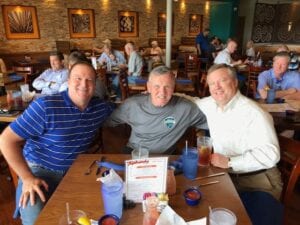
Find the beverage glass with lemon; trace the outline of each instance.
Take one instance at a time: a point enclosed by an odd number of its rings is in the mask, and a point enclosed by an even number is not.
[[[61,217],[59,221],[59,225],[90,225],[90,221],[87,216],[85,212],[81,210],[70,210],[69,214],[68,216],[66,212],[62,217]]]

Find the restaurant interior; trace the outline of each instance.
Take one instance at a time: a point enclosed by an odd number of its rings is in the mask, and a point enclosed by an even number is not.
[[[251,63],[236,67],[238,72],[246,77],[245,85],[239,90],[246,96],[254,100],[257,93],[258,75],[272,66],[272,60],[278,48],[283,45],[287,46],[290,52],[300,61],[300,2],[296,0],[125,0],[102,0],[90,1],[68,0],[1,0],[0,33],[0,57],[5,65],[5,72],[0,66],[0,132],[22,113],[22,109],[9,114],[1,115],[7,107],[9,90],[20,91],[20,85],[28,84],[30,91],[38,92],[32,85],[33,81],[50,66],[49,53],[55,51],[63,52],[67,68],[68,55],[75,50],[81,52],[89,59],[98,58],[103,51],[105,40],[109,39],[111,48],[119,51],[127,57],[123,47],[128,43],[134,43],[136,51],[142,56],[144,63],[141,76],[141,82],[134,84],[128,83],[126,74],[119,73],[120,81],[121,97],[116,99],[112,92],[111,68],[97,64],[95,68],[99,79],[104,83],[108,91],[106,98],[120,105],[126,98],[147,91],[146,82],[150,71],[149,60],[158,56],[149,54],[152,43],[156,42],[162,50],[159,65],[165,65],[171,68],[177,79],[174,91],[203,98],[210,95],[206,81],[207,72],[214,61],[206,57],[199,58],[195,37],[209,27],[211,37],[219,37],[225,49],[228,38],[234,39],[238,45],[236,52],[231,57],[235,59],[246,59],[247,43],[252,39],[255,53]],[[291,225],[299,224],[300,218],[300,143],[299,136],[297,141],[294,136],[280,138],[281,158],[280,165],[283,169],[284,191],[281,203],[284,207],[284,224]],[[93,156],[83,157],[82,170],[89,166],[90,160],[94,160],[103,154],[121,163],[116,155],[121,153],[129,138],[131,129],[127,124],[114,127],[103,127],[91,150]],[[13,219],[15,204],[16,175],[6,162],[0,151],[0,225],[21,225],[21,219]],[[298,117],[297,122],[288,123],[285,112],[267,108],[273,117],[276,132],[279,136],[287,129],[299,134],[300,101],[296,100],[286,103]],[[50,214],[57,215],[66,208],[63,203],[68,197],[64,182],[55,195],[66,196],[61,200],[53,201],[45,208],[48,213],[39,218],[38,224],[43,224],[47,220],[53,220]],[[237,194],[228,197],[224,196],[224,201],[230,202],[231,210],[237,214],[238,220],[237,224],[252,224]],[[176,155],[180,155],[187,142],[195,146],[197,135],[194,128],[190,128],[178,141]],[[200,203],[208,207],[197,216],[190,216],[187,212],[196,213],[195,209],[180,209],[181,216],[187,219],[199,219],[209,213],[209,200],[205,199]],[[119,224],[140,224],[133,217],[144,214],[135,210],[132,216],[129,211],[123,211],[123,221]],[[182,176],[176,180],[183,185],[178,189],[176,197],[169,201],[177,208],[176,200],[181,201],[183,189],[188,184]],[[85,212],[95,220],[103,215],[103,205],[99,212]],[[95,177],[90,176],[86,182],[87,186],[95,186]],[[285,168],[285,150],[290,157],[289,167]],[[74,205],[72,209],[84,209],[85,203]],[[68,179],[78,175],[74,168]],[[232,183],[226,180],[226,184],[233,188]],[[99,183],[94,190],[99,192]],[[23,102],[24,109],[29,105]],[[57,224],[57,220],[48,224]],[[224,172],[212,169],[213,172]],[[91,187],[91,195],[95,192]],[[60,203],[64,206],[54,205]],[[240,214],[246,213],[239,218]],[[158,65],[153,64],[152,68]]]

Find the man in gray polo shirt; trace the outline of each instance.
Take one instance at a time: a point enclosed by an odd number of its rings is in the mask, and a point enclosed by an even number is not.
[[[108,124],[112,126],[126,123],[130,125],[132,129],[130,139],[124,152],[129,153],[134,149],[136,149],[142,146],[148,149],[150,154],[155,153],[159,153],[170,154],[174,152],[176,148],[176,143],[189,127],[193,126],[199,129],[207,129],[206,117],[199,108],[189,101],[179,96],[173,96],[175,85],[175,77],[171,70],[165,66],[161,66],[153,69],[149,75],[149,79],[147,83],[147,87],[149,94],[145,95],[137,95],[129,98],[114,111],[108,121]]]

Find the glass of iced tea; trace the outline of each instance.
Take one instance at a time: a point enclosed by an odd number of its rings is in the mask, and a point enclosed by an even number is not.
[[[202,136],[197,138],[197,147],[199,154],[198,165],[201,166],[209,166],[211,157],[212,149],[212,141],[210,137]]]

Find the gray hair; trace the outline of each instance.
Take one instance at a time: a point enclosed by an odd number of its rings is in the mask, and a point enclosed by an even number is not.
[[[273,62],[274,61],[278,58],[287,58],[288,60],[289,61],[290,61],[290,57],[289,53],[284,51],[279,51],[281,52],[277,52],[273,58]]]
[[[169,75],[172,79],[172,82],[173,80],[175,85],[175,77],[172,71],[169,67],[163,65],[161,66],[156,67],[150,72],[148,80],[151,81],[152,77],[157,76]]]
[[[220,69],[226,69],[228,74],[234,79],[237,79],[237,76],[235,68],[226,64],[215,64],[209,68],[208,72],[208,76],[213,72]]]

